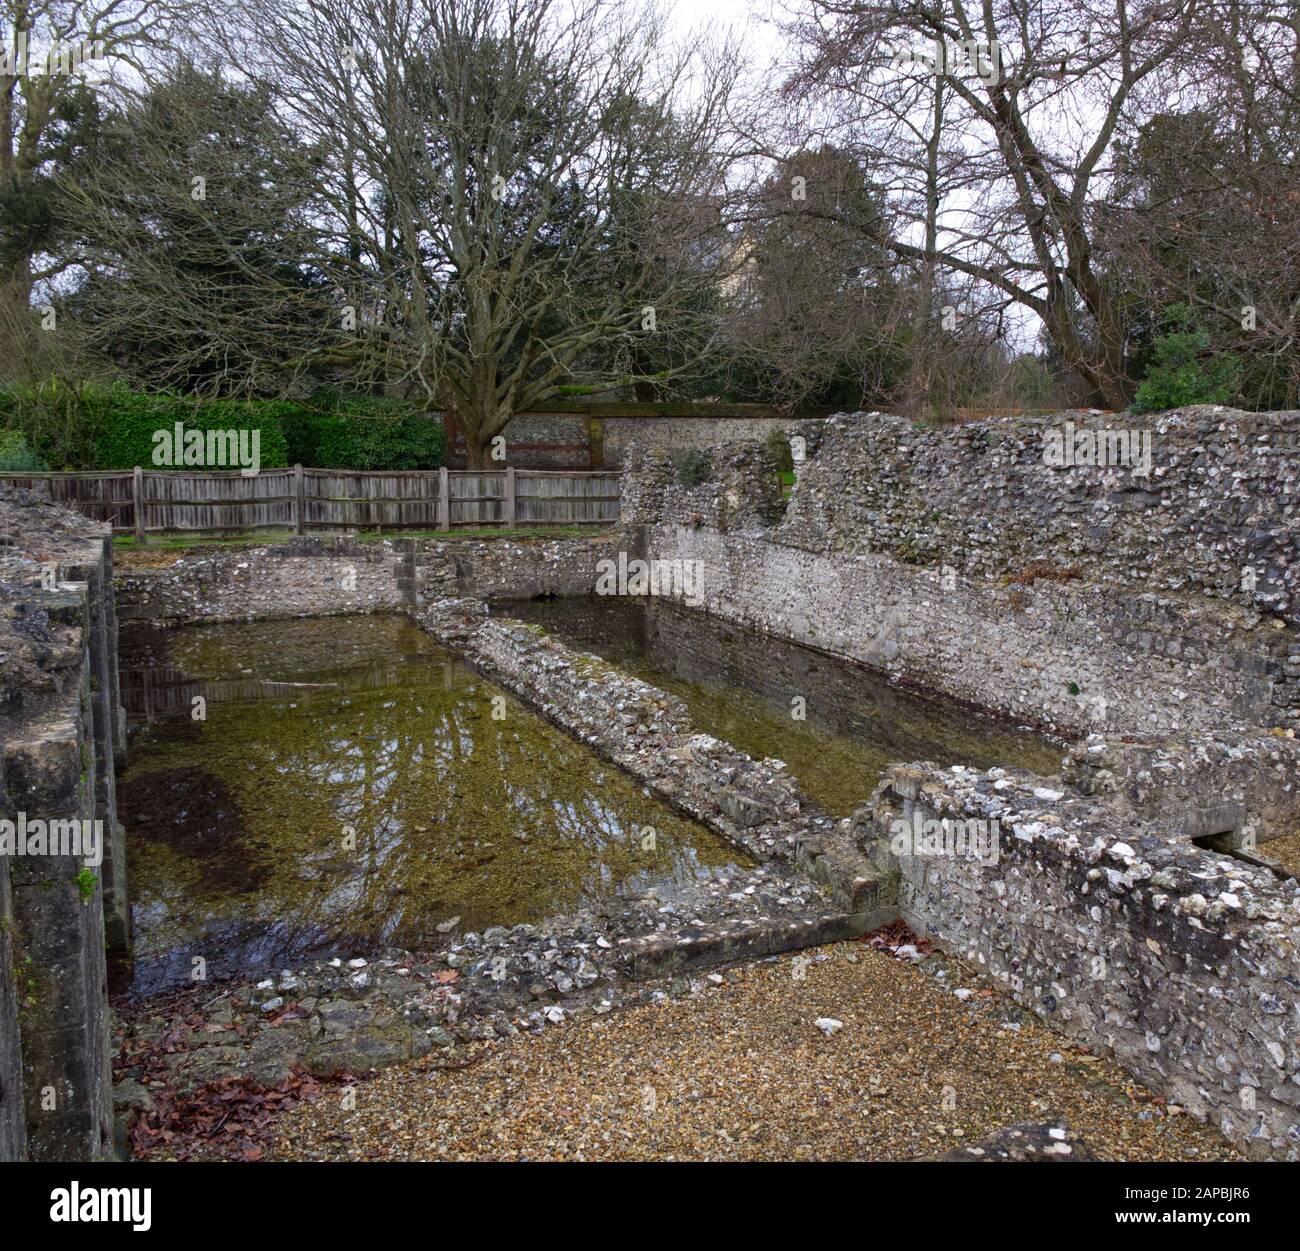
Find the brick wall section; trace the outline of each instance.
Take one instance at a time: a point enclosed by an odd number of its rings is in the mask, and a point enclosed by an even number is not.
[[[888,772],[856,828],[862,845],[891,860],[898,876],[900,911],[913,927],[986,969],[1024,1006],[1074,1038],[1107,1050],[1147,1085],[1220,1128],[1224,1135],[1258,1157],[1300,1160],[1300,1054],[1294,1025],[1300,1012],[1300,885],[1232,859],[1189,846],[1160,823],[1125,822],[1112,806],[1068,792],[1052,791],[1023,774],[897,765]],[[988,866],[971,856],[888,855],[894,821],[998,819],[1001,829],[999,862]]]

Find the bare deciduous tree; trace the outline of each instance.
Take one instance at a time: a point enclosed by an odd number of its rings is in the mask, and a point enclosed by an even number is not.
[[[348,0],[305,0],[293,7],[267,3],[251,10],[259,56],[244,68],[278,87],[293,125],[321,151],[318,188],[325,210],[310,263],[335,286],[340,325],[321,357],[415,385],[428,407],[448,410],[464,433],[471,465],[483,464],[491,441],[517,413],[552,396],[616,341],[682,333],[717,255],[718,193],[725,168],[723,106],[738,67],[734,56],[709,62],[667,49],[662,15],[615,0],[384,0],[363,7]]]
[[[141,72],[151,53],[166,45],[171,29],[188,7],[180,0],[0,0],[0,179],[0,205],[5,215],[3,271],[0,275],[0,295],[22,310],[28,308],[34,284],[57,276],[72,262],[66,255],[41,255],[48,233],[49,207],[35,204],[50,166],[66,155],[67,128],[94,105],[86,76],[100,77],[124,70]]]
[[[815,93],[829,114],[828,133],[897,180],[889,204],[906,224],[888,244],[899,257],[970,278],[1041,318],[1062,359],[1086,378],[1106,403],[1122,408],[1133,391],[1125,360],[1128,330],[1122,299],[1097,261],[1095,213],[1111,190],[1116,142],[1163,106],[1169,92],[1195,81],[1204,68],[1200,53],[1217,23],[1216,0],[945,0],[804,0],[788,26],[802,53],[786,88],[793,93]],[[933,211],[934,131],[926,126],[940,108],[932,80],[943,74],[941,131],[951,162],[937,227]]]

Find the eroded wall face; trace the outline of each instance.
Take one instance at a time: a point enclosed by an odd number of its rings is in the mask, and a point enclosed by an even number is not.
[[[984,969],[1024,1006],[1077,1040],[1109,1050],[1142,1081],[1256,1156],[1300,1159],[1300,1059],[1292,1026],[1300,1011],[1300,891],[1263,870],[1178,842],[1160,823],[1117,824],[1115,809],[1069,792],[1053,791],[1022,777],[898,765],[885,776],[860,837],[888,854],[899,876],[899,910],[914,928]],[[996,857],[961,852],[978,844],[969,834],[972,821],[984,832],[995,822]]]
[[[118,704],[110,541],[104,528],[31,492],[0,486],[0,647],[5,663],[0,712],[0,832],[4,836],[0,913],[0,1157],[79,1161],[110,1157],[114,1153],[105,948],[120,950],[128,941],[124,835],[115,815],[115,758],[123,749],[123,725]]]
[[[775,464],[761,444],[720,451],[709,482],[682,487],[664,457],[634,454],[624,481],[622,519],[645,528],[648,556],[700,562],[706,610],[880,667],[896,676],[1029,721],[1068,731],[1167,732],[1232,724],[1300,727],[1300,414],[1246,414],[1203,408],[1150,419],[1077,415],[921,431],[898,417],[859,415],[790,427],[802,450],[792,495],[782,504]],[[1117,424],[1149,455],[1149,467],[1049,464],[1052,441],[1077,423],[1101,439]]]

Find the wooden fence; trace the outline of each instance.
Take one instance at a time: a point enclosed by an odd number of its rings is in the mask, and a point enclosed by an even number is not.
[[[357,471],[310,469],[299,466],[244,476],[237,471],[118,471],[0,475],[0,480],[30,487],[47,484],[51,497],[98,520],[111,522],[115,533],[134,534],[141,542],[151,533],[228,533],[262,529],[343,531],[449,530],[458,526],[571,526],[615,524],[619,516],[618,473],[504,469],[489,471]]]

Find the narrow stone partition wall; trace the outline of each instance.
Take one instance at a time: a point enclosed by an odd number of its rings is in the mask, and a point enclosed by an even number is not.
[[[1167,823],[1126,818],[1108,802],[1045,787],[1040,780],[1006,771],[900,765],[887,772],[868,807],[849,823],[861,847],[894,870],[901,914],[913,928],[989,972],[1018,1002],[1074,1039],[1108,1051],[1144,1083],[1199,1118],[1208,1119],[1255,1157],[1300,1160],[1300,884],[1177,839]]]
[[[536,626],[488,617],[482,600],[463,599],[435,601],[414,614],[416,620],[439,640],[455,648],[490,677],[529,701],[542,713],[669,801],[760,861],[781,861],[798,865],[823,885],[838,908],[860,919],[858,930],[894,917],[893,904],[878,873],[807,800],[781,761],[757,761],[726,743],[697,730],[681,700],[624,673],[595,656],[574,651]]]
[[[116,626],[113,614],[111,544],[107,529],[30,492],[0,486],[0,655],[5,667],[0,698],[0,911],[0,1026],[0,1150],[7,1159],[94,1160],[113,1155],[105,946],[120,949],[128,940],[124,836],[116,815],[115,758],[125,748],[116,677]]]

